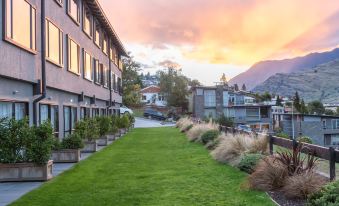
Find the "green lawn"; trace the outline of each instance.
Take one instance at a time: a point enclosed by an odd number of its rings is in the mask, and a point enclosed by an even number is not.
[[[122,206],[126,205],[137,206],[159,206],[166,205],[170,206],[219,205],[246,205],[257,206],[274,205],[265,193],[241,189],[247,175],[229,166],[219,164],[210,157],[207,150],[201,145],[188,142],[183,134],[179,133],[176,128],[158,128],[156,129],[137,129],[103,150],[78,164],[73,168],[28,194],[13,204],[25,206],[30,205],[41,206],[55,205],[59,206],[76,205],[103,205]]]

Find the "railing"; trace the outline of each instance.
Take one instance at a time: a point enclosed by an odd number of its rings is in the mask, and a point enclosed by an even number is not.
[[[332,147],[326,148],[328,147],[324,147],[317,145],[305,143],[301,143],[310,150],[301,152],[305,153],[309,153],[309,151],[312,151],[312,154],[316,157],[330,161],[329,162],[329,168],[330,180],[332,181],[336,179],[336,163],[339,163],[339,151]],[[273,147],[274,145],[289,149],[292,149],[297,147],[299,143],[295,140],[291,140],[270,135],[264,134],[265,135],[269,138],[269,148],[270,154],[273,154]],[[233,134],[240,133],[244,133],[248,134],[248,132],[242,131],[240,131],[234,128],[230,127],[220,126],[220,131],[227,133],[231,133]],[[257,133],[253,133],[256,134],[257,136]]]

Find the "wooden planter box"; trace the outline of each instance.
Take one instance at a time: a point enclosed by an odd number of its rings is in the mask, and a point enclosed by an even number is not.
[[[93,140],[91,141],[85,141],[84,144],[85,146],[84,147],[81,151],[81,152],[88,153],[92,153],[97,151],[97,140]]]
[[[66,150],[62,150],[54,151],[52,153],[52,158],[55,164],[56,163],[76,163],[80,161],[81,155],[80,149],[64,149]]]
[[[53,166],[53,160],[50,160],[47,164],[43,165],[37,165],[33,163],[26,163],[4,164],[0,164],[0,182],[13,182],[34,181],[46,181],[52,179],[53,175],[52,176]]]
[[[126,129],[119,129],[119,131],[122,137],[125,133],[126,135]]]
[[[97,145],[100,146],[107,146],[108,144],[108,136],[106,135],[101,137],[97,140]]]
[[[107,135],[109,141],[114,141],[116,138],[114,134],[109,134],[111,135]]]

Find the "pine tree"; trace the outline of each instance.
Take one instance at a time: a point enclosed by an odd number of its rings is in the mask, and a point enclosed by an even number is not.
[[[239,87],[238,84],[235,84],[234,86],[234,90],[237,91],[239,91]]]
[[[246,85],[244,83],[242,86],[242,91],[247,91]]]
[[[283,106],[282,101],[282,100],[279,95],[277,95],[276,104],[276,106]]]
[[[300,109],[301,111],[300,104],[301,106],[300,101],[300,97],[297,91],[296,92],[294,97],[293,104],[294,108],[299,112],[301,112]]]
[[[224,83],[225,85],[227,83],[227,79],[225,73],[223,73],[222,78],[221,76],[220,81]]]

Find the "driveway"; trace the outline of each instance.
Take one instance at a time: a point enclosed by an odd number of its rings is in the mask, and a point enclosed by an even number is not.
[[[135,128],[147,128],[164,127],[168,127],[175,126],[175,123],[163,123],[160,121],[154,120],[143,118],[137,118],[139,117],[135,118]]]

